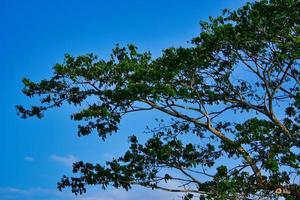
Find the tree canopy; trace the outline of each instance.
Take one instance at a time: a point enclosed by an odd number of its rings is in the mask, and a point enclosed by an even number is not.
[[[145,112],[153,110],[164,113],[166,117],[157,121],[158,127],[148,129],[149,137],[148,142],[140,143],[137,135],[129,136],[130,146],[123,156],[106,162],[106,165],[77,162],[73,164],[74,177],[63,177],[58,184],[58,190],[69,186],[76,195],[86,192],[87,185],[100,185],[104,190],[109,186],[128,189],[135,185],[165,191],[182,193],[185,199],[254,199],[273,198],[278,194],[290,199],[300,199],[300,87],[300,61],[300,2],[296,0],[264,0],[246,4],[235,11],[224,10],[222,15],[216,18],[210,17],[209,22],[201,22],[201,33],[191,40],[190,47],[166,48],[160,57],[153,58],[149,52],[141,52],[133,45],[122,47],[118,45],[113,49],[110,59],[104,60],[92,54],[75,57],[67,54],[63,63],[54,65],[52,78],[38,82],[23,79],[25,96],[38,98],[40,103],[29,108],[17,105],[18,113],[22,118],[35,116],[41,118],[48,109],[61,107],[65,104],[73,105],[76,109],[71,118],[81,123],[78,127],[78,135],[82,137],[96,132],[103,140],[119,130],[119,125],[124,115],[135,112]],[[167,184],[172,182],[179,183],[177,188]],[[184,140],[183,137],[192,137],[192,140]]]

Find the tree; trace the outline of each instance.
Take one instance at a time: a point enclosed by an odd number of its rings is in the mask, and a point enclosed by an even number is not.
[[[64,63],[54,65],[54,75],[49,79],[35,83],[27,79],[23,80],[24,86],[23,93],[29,97],[39,97],[40,104],[29,109],[17,105],[18,113],[22,118],[34,116],[41,118],[46,110],[62,106],[66,103],[76,106],[77,111],[70,117],[74,120],[83,122],[78,127],[78,136],[84,136],[96,131],[103,140],[118,130],[122,117],[128,113],[155,110],[164,113],[169,117],[158,121],[158,127],[149,129],[151,136],[147,142],[140,144],[136,135],[129,136],[130,148],[120,158],[109,161],[105,165],[77,162],[73,164],[73,172],[78,175],[71,178],[64,176],[58,184],[58,190],[70,186],[74,194],[86,193],[86,185],[101,185],[103,189],[109,186],[128,189],[135,185],[172,192],[182,192],[186,200],[198,197],[202,199],[238,199],[271,198],[278,194],[290,199],[300,199],[299,171],[300,165],[300,91],[299,87],[300,79],[299,63],[300,53],[300,2],[296,0],[264,0],[247,4],[235,11],[225,10],[222,15],[201,23],[202,32],[192,40],[190,47],[169,48],[164,50],[160,57],[152,58],[150,52],[140,53],[134,45],[124,47],[116,46],[109,60],[99,59],[93,54],[75,57],[66,54]],[[173,181],[181,183],[180,187],[173,188],[161,182],[169,183]],[[185,140],[186,136],[193,140]]]

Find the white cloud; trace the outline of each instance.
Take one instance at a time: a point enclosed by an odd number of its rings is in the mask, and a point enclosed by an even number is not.
[[[79,160],[73,155],[61,156],[59,156],[54,154],[50,156],[50,159],[57,162],[69,167],[72,166],[73,163]]]
[[[174,193],[165,192],[141,187],[135,187],[128,191],[123,190],[125,189],[117,189],[113,188],[106,190],[102,190],[98,188],[88,188],[87,193],[87,194],[78,197],[78,200],[131,200],[149,199],[162,200],[174,200],[181,199],[182,195]],[[74,199],[77,200],[77,198]]]
[[[24,159],[24,161],[31,162],[35,160],[33,157],[29,156],[25,156]]]
[[[29,194],[29,192],[25,190],[17,188],[10,187],[8,188],[0,188],[0,195],[5,194],[12,194],[21,195],[25,195]]]
[[[104,153],[103,156],[104,159],[107,160],[112,160],[115,156],[111,153]]]
[[[77,196],[69,192],[69,190],[64,190],[62,193],[55,189],[37,187],[35,188],[29,188],[25,189],[17,188],[0,188],[0,199],[5,199],[16,200],[23,199],[27,200],[32,199],[57,200],[117,200],[135,200],[146,199],[165,200],[169,200],[182,199],[177,194],[148,189],[145,189],[141,187],[137,187],[131,190],[127,191],[120,189],[113,189],[113,188],[103,191],[99,187],[95,188],[89,188],[86,194]]]
[[[5,197],[8,199],[19,199],[27,197],[65,197],[70,196],[71,198],[71,194],[62,193],[57,190],[53,189],[38,187],[28,188],[22,189],[24,188],[7,187],[5,188],[0,188],[0,199],[3,199]]]

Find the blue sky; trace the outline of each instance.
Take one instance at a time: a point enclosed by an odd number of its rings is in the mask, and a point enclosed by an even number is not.
[[[0,154],[1,158],[0,173],[0,200],[34,200],[43,199],[47,200],[62,199],[72,200],[77,199],[99,200],[118,199],[122,200],[133,199],[139,199],[147,194],[149,198],[164,199],[173,199],[174,195],[144,190],[139,188],[127,193],[123,191],[93,189],[83,197],[76,197],[67,191],[61,193],[56,191],[56,184],[62,174],[70,174],[72,162],[78,160],[97,162],[102,163],[106,160],[121,154],[126,149],[128,135],[142,132],[147,123],[157,117],[155,113],[134,115],[126,117],[122,123],[120,132],[109,138],[104,142],[95,135],[78,138],[76,131],[76,123],[72,122],[69,116],[73,108],[66,107],[48,112],[42,120],[33,119],[21,120],[16,114],[15,106],[19,104],[29,105],[35,101],[27,98],[21,93],[22,86],[21,78],[28,77],[36,81],[50,76],[52,67],[56,62],[62,62],[65,53],[77,55],[93,52],[106,59],[117,42],[123,45],[134,43],[143,51],[151,51],[154,56],[159,56],[162,49],[173,46],[186,45],[186,42],[195,36],[200,32],[199,21],[207,19],[209,15],[218,16],[224,8],[234,9],[244,4],[246,0],[237,0],[233,1],[223,0],[212,1],[208,0],[174,0],[170,1],[164,0],[130,0],[126,1],[116,0],[47,0],[43,1],[37,0],[0,0],[0,61],[1,75],[0,82],[1,86],[0,111]]]

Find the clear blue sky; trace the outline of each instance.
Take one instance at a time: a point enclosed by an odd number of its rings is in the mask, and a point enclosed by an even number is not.
[[[234,9],[244,4],[246,0],[237,0],[233,1],[223,0],[212,1],[208,0],[147,0],[130,0],[126,1],[108,0],[22,0],[0,0],[0,66],[1,70],[0,79],[1,88],[0,109],[0,154],[1,158],[0,171],[0,200],[36,200],[43,199],[47,200],[76,199],[102,200],[115,199],[139,199],[147,194],[149,198],[164,199],[173,199],[169,194],[148,192],[140,189],[129,192],[109,190],[105,192],[98,190],[94,190],[82,198],[74,196],[67,192],[60,193],[56,191],[56,184],[62,174],[70,174],[71,169],[70,163],[78,159],[82,160],[102,163],[111,157],[119,155],[127,148],[127,136],[134,133],[142,132],[147,122],[155,117],[153,113],[148,115],[129,116],[123,120],[121,131],[104,142],[94,135],[78,138],[76,131],[76,124],[70,120],[69,115],[73,109],[67,107],[47,113],[44,119],[40,120],[35,119],[21,120],[16,114],[15,106],[19,104],[28,105],[35,102],[27,98],[21,93],[22,86],[21,79],[25,76],[37,81],[43,78],[50,77],[53,64],[62,61],[65,53],[77,55],[93,52],[102,57],[106,58],[117,42],[123,45],[134,43],[143,51],[151,51],[154,56],[158,56],[163,48],[182,45],[199,33],[199,21],[207,19],[209,15],[218,16],[224,8]]]

